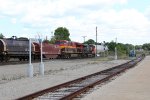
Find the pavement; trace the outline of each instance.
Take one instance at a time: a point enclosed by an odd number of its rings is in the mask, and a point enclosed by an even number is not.
[[[87,95],[83,98],[80,100],[150,100],[150,56],[147,56],[142,62],[138,63],[138,65],[133,68],[132,68],[128,70],[120,76],[116,78],[116,79],[104,85],[98,89]]]

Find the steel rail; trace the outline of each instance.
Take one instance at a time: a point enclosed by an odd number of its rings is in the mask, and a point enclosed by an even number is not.
[[[90,75],[82,77],[81,78],[70,81],[56,86],[48,88],[44,90],[39,91],[35,93],[27,95],[23,97],[18,98],[17,100],[31,100],[35,98],[41,99],[56,100],[70,100],[74,98],[78,95],[88,90],[92,87],[101,83],[105,82],[115,76],[123,72],[128,69],[133,67],[145,57],[141,56],[137,58],[137,59],[129,61],[129,62],[116,66],[115,67],[104,70]]]

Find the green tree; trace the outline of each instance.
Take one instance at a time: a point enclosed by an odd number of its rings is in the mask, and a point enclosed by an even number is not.
[[[108,47],[109,51],[114,51],[116,46],[116,43],[113,41],[109,42],[111,43],[107,43],[105,44],[109,46]]]
[[[142,45],[137,45],[136,44],[135,49],[138,50],[142,49]]]
[[[150,43],[147,43],[143,44],[142,48],[145,50],[150,50]]]
[[[0,39],[3,39],[4,37],[4,36],[1,32],[0,34]]]
[[[50,41],[48,41],[52,44],[54,44],[56,40],[55,37],[56,36],[52,36]]]
[[[66,40],[70,41],[70,37],[69,39],[70,34],[68,29],[64,27],[59,27],[55,30],[54,34],[55,38],[55,40]]]
[[[128,49],[125,44],[119,43],[117,45],[117,50],[119,54],[127,54],[128,50]]]
[[[85,40],[84,44],[95,44],[95,41],[92,39],[90,39],[86,41]]]
[[[130,47],[132,49],[131,47],[134,47],[132,45],[128,44],[117,43],[117,44],[113,41],[112,40],[109,44],[108,41],[106,44],[108,47],[110,53],[114,55],[113,53],[115,52],[115,46],[117,49],[117,53],[119,56],[124,55],[128,55]]]

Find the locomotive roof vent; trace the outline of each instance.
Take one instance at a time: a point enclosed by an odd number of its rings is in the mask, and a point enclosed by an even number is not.
[[[10,38],[6,38],[9,40],[16,40],[17,38],[17,36],[13,36]]]
[[[18,40],[27,40],[29,39],[25,37],[22,37],[18,38]]]

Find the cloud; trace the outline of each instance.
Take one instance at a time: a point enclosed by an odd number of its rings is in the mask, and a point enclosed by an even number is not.
[[[11,21],[14,25],[15,24],[17,23],[17,19],[16,18],[12,18]]]
[[[23,31],[26,32],[32,31],[33,30],[42,31],[46,33],[54,31],[57,27],[62,26],[67,27],[69,30],[71,34],[71,38],[75,41],[81,41],[83,40],[82,36],[87,36],[86,39],[90,38],[95,39],[95,28],[97,25],[98,29],[98,34],[99,40],[100,42],[105,40],[110,41],[116,37],[118,37],[121,42],[125,42],[125,39],[131,40],[136,39],[134,40],[138,41],[142,38],[140,37],[145,37],[149,36],[150,19],[150,12],[149,14],[150,9],[147,8],[147,10],[144,14],[135,9],[121,9],[118,11],[112,8],[117,4],[118,5],[123,5],[127,4],[128,0],[74,0],[0,0],[0,16],[8,16],[12,18],[11,22],[14,23],[19,23],[24,27]]]

